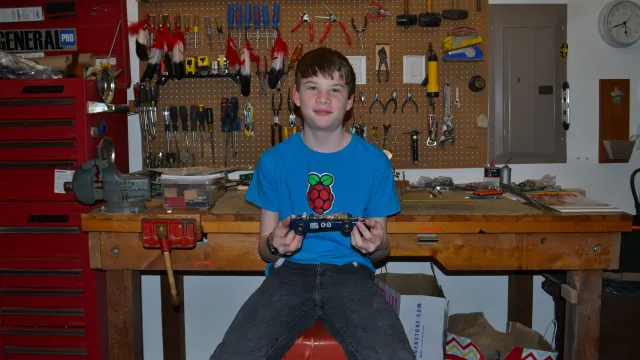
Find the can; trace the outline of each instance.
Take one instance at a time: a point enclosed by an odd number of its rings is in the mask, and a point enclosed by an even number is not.
[[[511,168],[507,165],[505,164],[504,166],[500,168],[500,185],[510,185],[511,183]]]

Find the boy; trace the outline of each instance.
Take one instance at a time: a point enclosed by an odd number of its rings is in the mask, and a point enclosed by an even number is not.
[[[390,249],[386,232],[386,217],[401,211],[389,160],[381,150],[344,130],[345,113],[353,107],[355,88],[355,74],[348,60],[337,51],[326,48],[319,48],[304,54],[297,64],[293,100],[300,107],[305,129],[261,155],[245,199],[261,207],[259,250],[261,257],[267,262],[266,279],[241,308],[210,360],[235,359],[280,360],[294,343],[298,335],[320,318],[325,327],[342,346],[349,359],[373,360],[378,359],[415,359],[407,337],[395,311],[387,303],[375,283],[374,263],[388,257]],[[339,231],[311,233],[299,237],[289,227],[291,214],[328,214],[345,212],[366,218],[366,226],[359,222],[351,233],[344,235]]]

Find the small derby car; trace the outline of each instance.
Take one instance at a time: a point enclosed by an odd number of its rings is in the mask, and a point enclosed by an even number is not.
[[[328,215],[320,215],[303,213],[302,215],[292,215],[289,229],[294,231],[295,234],[302,236],[310,232],[341,231],[347,234],[351,232],[354,227],[356,222],[363,222],[365,221],[364,217],[354,216],[348,213],[336,213]]]

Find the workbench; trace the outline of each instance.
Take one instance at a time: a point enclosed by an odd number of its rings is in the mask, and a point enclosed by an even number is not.
[[[603,270],[618,269],[621,233],[631,231],[632,215],[625,213],[562,213],[546,211],[509,199],[491,200],[429,199],[422,195],[406,193],[401,196],[402,211],[388,220],[388,230],[391,249],[390,261],[433,261],[446,273],[485,273],[509,275],[509,319],[531,327],[533,282],[532,275],[556,271],[568,271],[562,294],[567,300],[565,343],[565,360],[598,360],[600,296]],[[138,360],[143,358],[142,351],[140,277],[142,273],[165,271],[165,263],[159,250],[144,249],[141,243],[142,219],[194,219],[199,224],[206,239],[197,243],[193,250],[171,250],[172,265],[177,274],[263,274],[265,264],[258,255],[259,209],[244,201],[244,193],[231,189],[208,211],[187,210],[167,212],[158,198],[149,202],[147,211],[134,215],[100,213],[97,209],[82,215],[82,230],[89,233],[91,268],[106,271],[107,287],[108,331],[111,359]],[[170,334],[163,343],[165,359],[184,359],[184,317],[171,311],[163,278],[163,334]],[[178,289],[182,290],[180,276],[177,276]],[[180,331],[182,338],[174,336]]]

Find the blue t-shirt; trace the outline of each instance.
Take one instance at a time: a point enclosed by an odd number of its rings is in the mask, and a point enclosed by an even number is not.
[[[396,190],[391,163],[387,157],[381,150],[357,136],[353,135],[348,145],[334,153],[323,153],[312,150],[304,142],[300,132],[291,136],[287,140],[264,152],[260,157],[248,190],[245,199],[261,208],[279,213],[280,221],[293,214],[326,214],[346,212],[355,216],[374,217],[384,217],[398,213],[401,209]],[[299,251],[286,258],[290,261],[306,264],[315,264],[324,263],[342,265],[353,262],[358,262],[374,269],[369,257],[351,246],[350,234],[346,235],[339,231],[306,233]]]

